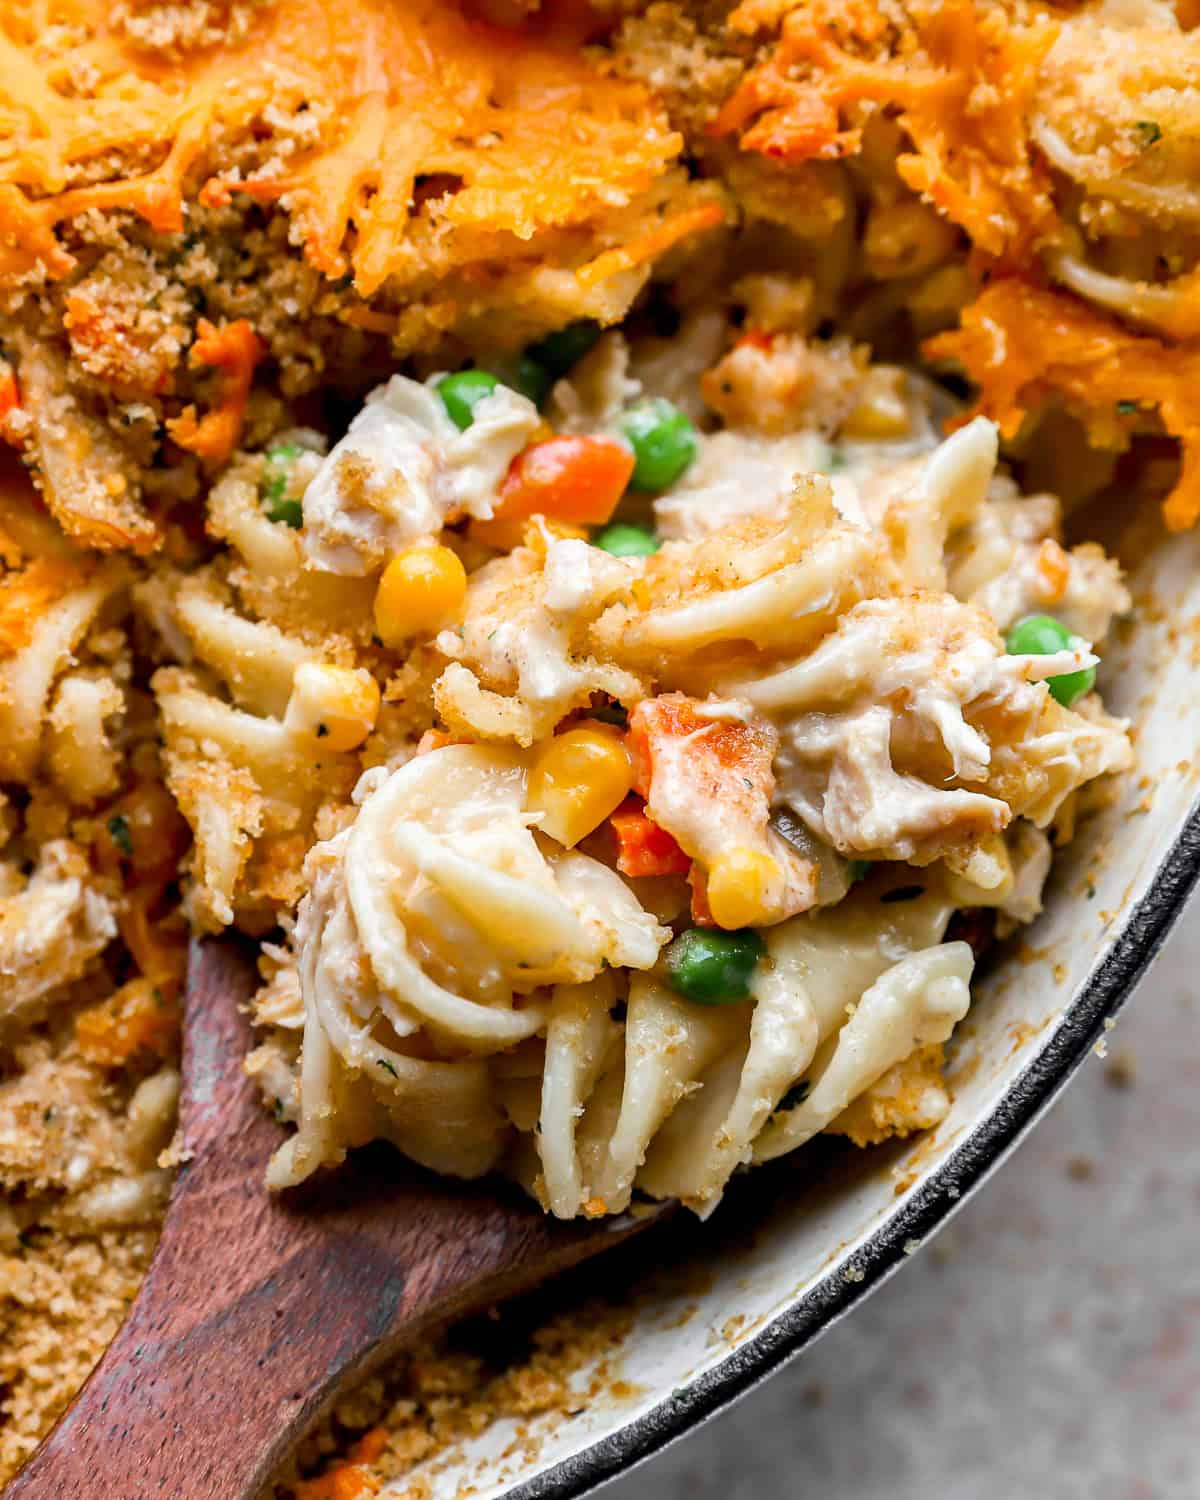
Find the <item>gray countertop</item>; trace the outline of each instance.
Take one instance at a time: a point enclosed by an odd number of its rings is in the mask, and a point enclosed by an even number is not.
[[[1198,1500],[1200,1486],[1200,907],[1195,901],[1108,1039],[1108,1058],[1092,1058],[1047,1119],[947,1228],[874,1297],[747,1400],[605,1492],[607,1500],[766,1500],[795,1496],[844,1500]]]

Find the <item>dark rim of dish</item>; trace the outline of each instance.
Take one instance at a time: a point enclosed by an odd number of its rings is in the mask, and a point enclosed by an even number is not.
[[[862,1277],[849,1282],[842,1274],[845,1258],[838,1256],[803,1295],[716,1366],[608,1436],[505,1491],[505,1500],[571,1500],[623,1474],[732,1404],[801,1351],[884,1282],[906,1261],[905,1242],[926,1239],[942,1227],[1027,1133],[1063,1089],[1106,1031],[1105,1022],[1119,1011],[1158,952],[1200,875],[1200,801],[1198,797],[1142,898],[1129,913],[1110,948],[1084,982],[1052,1036],[1024,1068],[992,1110],[884,1223],[853,1250],[853,1260]]]

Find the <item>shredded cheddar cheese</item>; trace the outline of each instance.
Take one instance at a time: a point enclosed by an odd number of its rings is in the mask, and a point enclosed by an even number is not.
[[[9,572],[0,578],[0,659],[10,657],[26,645],[41,614],[46,608],[82,582],[87,572],[77,564],[58,558],[33,558],[21,571]]]
[[[247,41],[168,60],[130,45],[105,0],[54,0],[33,18],[21,0],[0,0],[0,120],[9,141],[0,166],[0,279],[43,267],[53,277],[70,271],[74,259],[54,234],[57,225],[90,209],[133,211],[159,232],[182,231],[189,197],[216,205],[244,193],[261,202],[282,200],[301,228],[309,260],[329,277],[353,273],[358,291],[368,296],[411,260],[409,237],[421,183],[442,184],[446,190],[423,207],[442,229],[501,236],[514,256],[541,231],[570,229],[648,189],[677,155],[682,144],[642,86],[607,76],[581,51],[578,7],[555,5],[537,31],[515,31],[472,21],[447,0],[281,0],[261,12]],[[295,116],[313,108],[323,116],[320,138],[311,150],[277,156],[259,173],[210,175],[214,138],[246,130],[270,137],[266,117]],[[111,152],[161,156],[156,166],[99,182],[78,181],[96,159]],[[38,37],[52,19],[70,23],[82,39],[65,53],[47,59]]]
[[[725,220],[725,211],[718,202],[709,202],[674,215],[656,229],[622,246],[603,252],[579,271],[579,281],[586,286],[601,282],[663,254],[688,235],[717,227]]]
[[[179,417],[168,422],[168,429],[177,443],[211,463],[218,464],[228,459],[240,439],[247,401],[255,369],[265,352],[265,347],[246,320],[240,319],[219,328],[202,318],[198,325],[198,335],[189,355],[191,365],[212,367],[223,373],[220,402],[199,419],[190,405]]]
[[[716,135],[738,134],[743,148],[788,161],[844,157],[860,150],[862,129],[842,127],[843,112],[864,102],[897,107],[913,148],[896,159],[899,176],[969,234],[976,248],[997,257],[1023,256],[1037,239],[1052,234],[1057,224],[1046,167],[1030,154],[1027,120],[1038,68],[1057,34],[1057,23],[1044,19],[1025,26],[1013,25],[999,8],[981,12],[968,0],[948,0],[887,45],[886,23],[879,9],[855,0],[801,0],[784,13],[778,43],[745,77],[718,113],[711,128]],[[735,28],[754,32],[781,8],[756,2],[741,5],[730,20]],[[852,52],[838,37],[853,39],[858,50]]]
[[[997,421],[1006,437],[1014,436],[1026,414],[1049,398],[1059,396],[1091,422],[1096,440],[1103,441],[1105,423],[1111,429],[1118,404],[1156,410],[1166,431],[1180,442],[1182,467],[1179,480],[1164,503],[1164,517],[1171,530],[1188,529],[1200,518],[1200,348],[1172,346],[1151,336],[1130,331],[1067,294],[1051,291],[1017,277],[994,281],[962,315],[962,326],[926,342],[925,351],[930,358],[957,360],[982,390],[977,409]]]

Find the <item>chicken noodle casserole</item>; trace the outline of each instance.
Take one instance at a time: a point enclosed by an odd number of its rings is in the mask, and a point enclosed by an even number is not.
[[[436,724],[378,747],[343,808],[314,820],[294,926],[268,948],[272,976],[258,1007],[270,1035],[250,1061],[279,1115],[297,1126],[270,1163],[269,1184],[285,1188],[377,1136],[433,1169],[470,1177],[505,1165],[557,1216],[619,1212],[637,1189],[709,1211],[737,1167],[780,1154],[839,1121],[863,1137],[933,1125],[946,1112],[940,1049],[968,1007],[973,950],[945,936],[956,908],[994,908],[1008,924],[1035,916],[1051,856],[1047,833],[1082,786],[1131,763],[1127,735],[1093,691],[1095,648],[1128,602],[1117,569],[1096,546],[1060,547],[1054,499],[1023,496],[997,468],[997,430],[983,417],[940,439],[926,384],[899,379],[905,417],[890,437],[829,439],[861,399],[868,372],[847,369],[827,412],[809,408],[788,433],[691,421],[719,372],[678,373],[697,349],[685,332],[675,345],[677,405],[647,387],[639,344],[610,331],[554,386],[545,409],[498,379],[391,376],[322,458],[315,433],[287,438],[298,525],[284,529],[264,516],[261,458],[235,468],[213,495],[250,583],[259,531],[291,548],[294,585],[347,590],[426,682]],[[204,573],[155,582],[197,661],[157,675],[170,783],[197,827],[197,909],[222,922],[237,914],[250,822],[199,745],[215,743],[260,799],[288,796],[300,821],[339,760],[412,699],[397,686],[379,695],[365,646],[334,663]],[[489,555],[507,528],[520,537],[512,549]],[[198,667],[220,679],[229,697],[203,686]]]
[[[431,1169],[464,1177],[504,1171],[560,1218],[621,1212],[636,1192],[712,1211],[732,1173],[834,1130],[862,1145],[934,1126],[950,1107],[942,1049],[967,1010],[977,952],[1037,916],[1052,856],[1131,759],[1128,726],[1106,714],[1096,680],[1111,622],[1131,607],[1116,561],[1085,540],[1084,502],[1147,495],[1174,529],[1200,516],[1194,98],[1200,58],[1188,0],[1085,3],[585,0],[0,0],[0,1257],[0,1474],[23,1459],[100,1350],[145,1265],[174,1169],[180,1008],[187,935],[236,928],[262,941],[251,1072],[283,1130],[267,1179],[282,1190],[379,1138]]]

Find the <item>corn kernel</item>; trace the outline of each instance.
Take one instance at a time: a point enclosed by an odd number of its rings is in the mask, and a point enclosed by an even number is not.
[[[318,740],[323,749],[338,753],[348,751],[362,744],[373,729],[380,707],[380,690],[374,678],[364,669],[351,670],[326,664],[302,663],[295,669],[291,693],[284,718],[285,727],[293,734]]]
[[[910,432],[911,416],[905,394],[906,384],[904,373],[896,368],[878,367],[863,378],[860,399],[842,425],[841,436],[852,439],[881,440],[903,437]]]
[[[630,754],[619,736],[599,729],[575,728],[555,737],[540,751],[529,774],[527,803],[529,811],[543,814],[539,829],[569,849],[602,823],[618,807],[633,787],[634,775]]]
[[[375,628],[383,643],[394,648],[415,635],[428,635],[458,619],[461,614],[466,592],[466,574],[461,560],[450,548],[434,544],[416,544],[405,549],[391,559],[384,570],[377,589],[374,605]]]
[[[726,930],[736,930],[769,920],[772,907],[782,893],[783,872],[773,855],[740,846],[718,856],[708,871],[706,894],[713,921]]]

